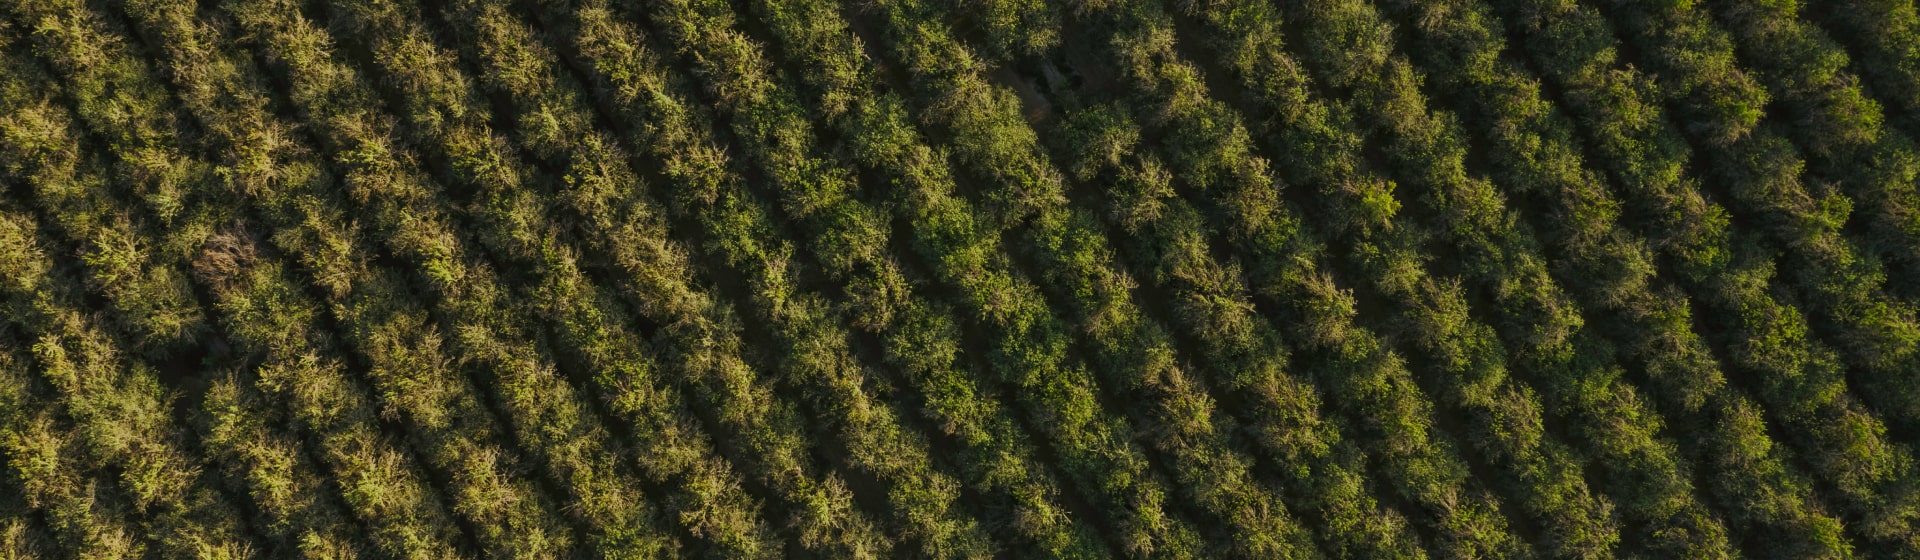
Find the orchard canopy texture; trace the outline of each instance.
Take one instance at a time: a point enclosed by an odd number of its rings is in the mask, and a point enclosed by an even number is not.
[[[1920,558],[1920,9],[1903,0],[0,0],[0,559],[1545,559]]]

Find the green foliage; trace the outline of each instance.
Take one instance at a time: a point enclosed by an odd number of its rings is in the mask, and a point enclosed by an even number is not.
[[[1920,487],[1910,445],[1920,422],[1920,151],[1920,11],[1882,0],[1636,3],[1551,0],[774,0],[613,3],[600,0],[8,0],[0,3],[0,557],[1125,558],[1920,557]]]
[[[139,304],[113,306],[112,321],[84,310],[85,289],[113,294],[110,299],[172,298],[180,306],[193,297],[172,280],[185,278],[176,261],[125,246],[140,239],[173,240],[172,236],[130,234],[130,211],[98,189],[75,188],[88,180],[77,167],[93,155],[79,149],[80,131],[69,115],[50,102],[57,89],[22,57],[8,55],[4,107],[7,119],[0,127],[0,151],[10,154],[7,179],[33,185],[42,196],[41,212],[67,217],[56,222],[76,225],[67,241],[100,245],[104,236],[119,241],[106,243],[126,250],[110,256],[82,249],[79,269],[53,261],[34,217],[7,207],[4,276],[8,278],[6,318],[20,333],[44,382],[52,387],[51,406],[72,418],[74,442],[118,483],[130,508],[143,516],[142,530],[158,549],[170,554],[236,558],[249,557],[254,553],[246,525],[234,505],[201,470],[204,460],[185,438],[186,429],[172,415],[175,394],[161,384],[157,369],[122,349],[140,346],[154,353],[176,350],[192,340],[159,340],[152,321],[130,319],[155,308]],[[59,41],[55,35],[40,47],[52,53],[101,48],[95,43]],[[124,132],[125,119],[92,119],[97,132]],[[126,536],[88,537],[82,540],[118,549]],[[88,215],[118,215],[114,226],[90,225]],[[110,83],[138,78],[119,74],[103,79]],[[66,67],[81,79],[101,77]],[[156,287],[158,295],[129,286]],[[9,55],[25,45],[9,44]],[[151,88],[146,92],[163,97],[164,91]],[[137,267],[151,273],[128,274]],[[105,282],[75,281],[107,277]],[[17,15],[22,6],[8,5]],[[132,57],[108,58],[124,62]],[[200,316],[198,308],[186,314]]]
[[[1745,7],[1725,7],[1718,10],[1729,29],[1741,42],[1761,81],[1781,98],[1796,125],[1782,129],[1808,157],[1808,173],[1838,184],[1836,188],[1815,184],[1806,195],[1814,199],[1792,201],[1795,245],[1808,242],[1816,256],[1806,257],[1808,270],[1796,277],[1818,328],[1832,332],[1830,337],[1851,364],[1868,374],[1869,399],[1896,427],[1916,426],[1920,397],[1911,390],[1915,368],[1920,361],[1920,319],[1912,299],[1894,299],[1879,254],[1911,264],[1920,246],[1920,193],[1914,182],[1920,175],[1920,153],[1905,132],[1884,127],[1885,114],[1847,69],[1848,54],[1822,31],[1801,19],[1795,2],[1767,2]],[[1870,236],[1840,235],[1856,209]]]
[[[1826,342],[1812,337],[1806,316],[1767,288],[1778,268],[1767,254],[1775,250],[1756,238],[1765,234],[1775,245],[1790,250],[1782,283],[1831,291],[1827,294],[1854,294],[1855,302],[1876,300],[1874,283],[1841,285],[1826,274],[1844,275],[1851,266],[1864,265],[1831,225],[1786,227],[1812,200],[1796,176],[1802,166],[1788,141],[1769,129],[1741,139],[1699,138],[1712,178],[1730,184],[1732,212],[1701,203],[1664,206],[1697,214],[1729,213],[1768,233],[1674,232],[1678,227],[1732,229],[1727,221],[1691,219],[1672,226],[1655,222],[1662,237],[1693,243],[1721,242],[1733,247],[1716,251],[1731,256],[1716,268],[1691,268],[1687,279],[1702,287],[1695,292],[1725,310],[1719,325],[1729,339],[1731,361],[1760,378],[1759,394],[1799,440],[1814,473],[1844,495],[1852,524],[1867,536],[1904,550],[1912,547],[1911,515],[1914,496],[1911,452],[1888,441],[1883,422],[1842,391],[1846,378],[1838,353]],[[1629,11],[1620,17],[1631,23],[1627,39],[1648,54],[1650,65],[1662,79],[1698,79],[1696,66],[1705,58],[1733,57],[1731,39],[1700,11]],[[1683,109],[1705,103],[1706,91],[1672,90],[1658,89],[1663,101]],[[1744,74],[1717,87],[1758,89]],[[1699,193],[1646,193],[1669,200]],[[1671,42],[1673,36],[1701,37],[1699,42]],[[1689,154],[1668,152],[1656,156],[1685,159]],[[1685,131],[1655,129],[1657,133],[1673,136]],[[1669,192],[1675,187],[1655,183]]]
[[[27,370],[31,362],[15,340],[4,340],[6,354],[0,356],[0,423],[0,455],[6,459],[6,480],[8,493],[44,522],[50,539],[61,554],[76,558],[99,559],[132,557],[143,555],[150,545],[138,531],[124,497],[111,488],[112,481],[102,479],[101,464],[85,455],[82,441],[73,432],[72,423],[50,401],[46,385],[35,381]],[[34,546],[32,532],[13,521],[21,536],[9,543],[27,547]]]

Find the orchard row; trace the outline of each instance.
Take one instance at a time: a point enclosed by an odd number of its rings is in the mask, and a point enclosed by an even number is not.
[[[655,0],[0,0],[0,553],[21,558],[1560,558],[1920,558],[1920,142],[1920,9],[1900,1],[1351,0]]]

